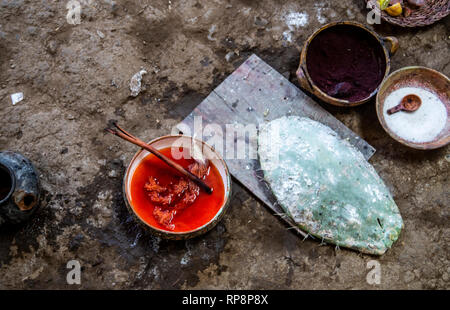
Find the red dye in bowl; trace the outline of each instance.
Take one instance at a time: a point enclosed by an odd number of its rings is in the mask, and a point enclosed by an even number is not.
[[[212,162],[209,163],[209,170],[204,180],[207,185],[213,188],[213,193],[210,195],[201,190],[194,203],[182,210],[177,212],[171,222],[173,229],[170,229],[164,225],[160,224],[154,215],[154,210],[156,206],[152,203],[145,186],[151,177],[155,178],[161,186],[168,187],[170,183],[175,183],[180,179],[180,174],[175,170],[153,155],[150,154],[140,162],[132,177],[130,186],[131,206],[139,217],[147,224],[158,229],[173,232],[189,232],[197,229],[207,224],[214,218],[221,208],[224,202],[225,196],[225,190],[221,175]],[[194,159],[176,159],[172,157],[171,147],[159,150],[159,151],[185,168],[194,163]],[[182,147],[179,151],[182,152]]]

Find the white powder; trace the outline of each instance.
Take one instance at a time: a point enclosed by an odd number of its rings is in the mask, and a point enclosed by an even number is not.
[[[290,31],[284,31],[283,34],[283,39],[286,40],[286,41],[291,43],[292,41],[292,32]]]
[[[308,25],[308,23],[309,15],[305,12],[291,12],[286,14],[282,17],[289,29],[283,32],[283,39],[287,41],[288,42],[292,42],[293,36],[293,32],[300,27],[304,27],[304,26]]]
[[[443,102],[434,94],[424,89],[413,87],[404,87],[393,92],[386,98],[383,112],[387,127],[398,136],[408,141],[413,142],[420,143],[433,141],[441,132],[445,128],[447,120],[447,111]],[[411,94],[417,95],[421,99],[422,103],[421,107],[416,112],[407,112],[401,111],[391,115],[387,115],[387,110],[399,104],[405,96]]]
[[[323,14],[326,9],[323,3],[315,3],[314,6],[316,10],[316,16],[319,23],[324,24],[327,22],[327,18]]]
[[[305,12],[292,12],[290,13],[289,13],[284,17],[286,24],[291,31],[292,31],[300,27],[305,27],[308,23],[309,15]]]

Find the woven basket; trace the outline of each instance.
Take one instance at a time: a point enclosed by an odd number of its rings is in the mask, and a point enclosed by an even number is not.
[[[418,27],[430,25],[443,18],[450,14],[450,0],[428,0],[426,5],[420,8],[412,10],[412,14],[410,16],[406,17],[403,16],[393,17],[389,15],[384,11],[381,12],[381,18],[387,22],[396,25],[403,27]],[[380,11],[376,0],[365,0],[369,5],[379,13]]]

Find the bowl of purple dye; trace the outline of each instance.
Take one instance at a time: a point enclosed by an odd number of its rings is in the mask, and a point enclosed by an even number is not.
[[[361,24],[347,21],[327,24],[312,34],[305,43],[301,54],[299,67],[297,71],[297,77],[302,88],[311,93],[323,101],[333,105],[347,107],[360,105],[369,101],[376,95],[382,82],[389,73],[390,69],[390,58],[398,49],[398,40],[393,37],[383,37]],[[388,41],[391,46],[387,45]]]

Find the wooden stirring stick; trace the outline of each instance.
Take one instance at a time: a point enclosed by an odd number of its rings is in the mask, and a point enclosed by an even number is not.
[[[175,169],[183,175],[190,179],[194,182],[208,194],[212,194],[213,189],[210,187],[199,178],[195,175],[190,172],[177,163],[172,160],[161,153],[156,149],[150,145],[146,144],[146,143],[130,134],[123,129],[114,122],[113,124],[117,129],[106,128],[106,131],[121,138],[142,148],[150,152],[163,161],[168,165]]]

